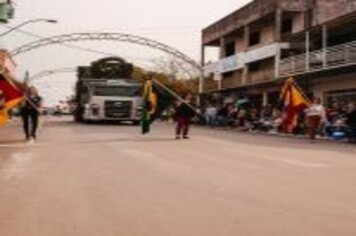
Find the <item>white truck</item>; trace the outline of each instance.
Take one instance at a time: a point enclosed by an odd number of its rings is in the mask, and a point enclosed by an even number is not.
[[[85,79],[80,86],[78,97],[77,111],[76,114],[77,121],[88,123],[103,121],[131,122],[137,126],[140,122],[142,99],[141,94],[142,88],[141,84],[132,82],[130,79],[110,80],[112,79]]]

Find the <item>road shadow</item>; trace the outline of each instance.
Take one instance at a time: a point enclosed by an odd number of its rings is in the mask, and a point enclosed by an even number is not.
[[[77,144],[89,144],[108,143],[113,143],[118,142],[116,143],[123,142],[142,143],[165,143],[176,142],[176,140],[172,138],[151,138],[153,137],[147,138],[142,137],[144,138],[136,137],[138,138],[124,138],[106,139],[95,140],[81,141],[75,141],[70,143]]]
[[[0,146],[3,145],[20,145],[24,144],[24,141],[19,139],[12,139],[8,140],[0,140]]]

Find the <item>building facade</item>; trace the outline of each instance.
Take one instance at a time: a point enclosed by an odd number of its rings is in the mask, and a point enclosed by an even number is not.
[[[9,53],[5,50],[0,49],[0,78],[1,76],[1,75],[5,75],[11,78],[15,78],[16,76],[16,68],[17,66],[15,62]]]
[[[283,82],[286,78],[294,77],[310,96],[322,97],[327,104],[337,101],[356,101],[356,0],[254,0],[254,1],[204,29],[202,33],[202,59],[205,69],[205,75],[208,77],[213,75],[218,81],[219,87],[214,91],[227,97],[249,97],[262,105],[276,102]],[[218,48],[220,53],[220,59],[212,63],[205,64],[205,52],[208,47]]]

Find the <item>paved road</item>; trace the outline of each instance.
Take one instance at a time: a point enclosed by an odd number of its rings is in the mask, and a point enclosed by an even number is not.
[[[150,136],[141,137],[137,128],[132,126],[78,125],[65,121],[57,120],[45,123],[41,133],[41,138],[35,145],[25,145],[18,140],[20,136],[14,134],[18,127],[14,124],[0,131],[0,235],[9,236],[188,236],[204,236],[269,235],[356,236],[356,147],[326,142],[312,144],[305,140],[262,136],[200,129],[195,129],[191,141],[177,141],[172,139],[170,125],[157,125]]]

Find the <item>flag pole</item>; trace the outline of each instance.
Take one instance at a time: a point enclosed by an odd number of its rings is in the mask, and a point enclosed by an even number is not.
[[[156,79],[152,79],[152,81],[160,87],[167,91],[170,94],[179,101],[185,104],[196,113],[200,115],[201,115],[192,105],[188,103],[180,96],[175,92],[173,91],[165,85],[157,80]]]

